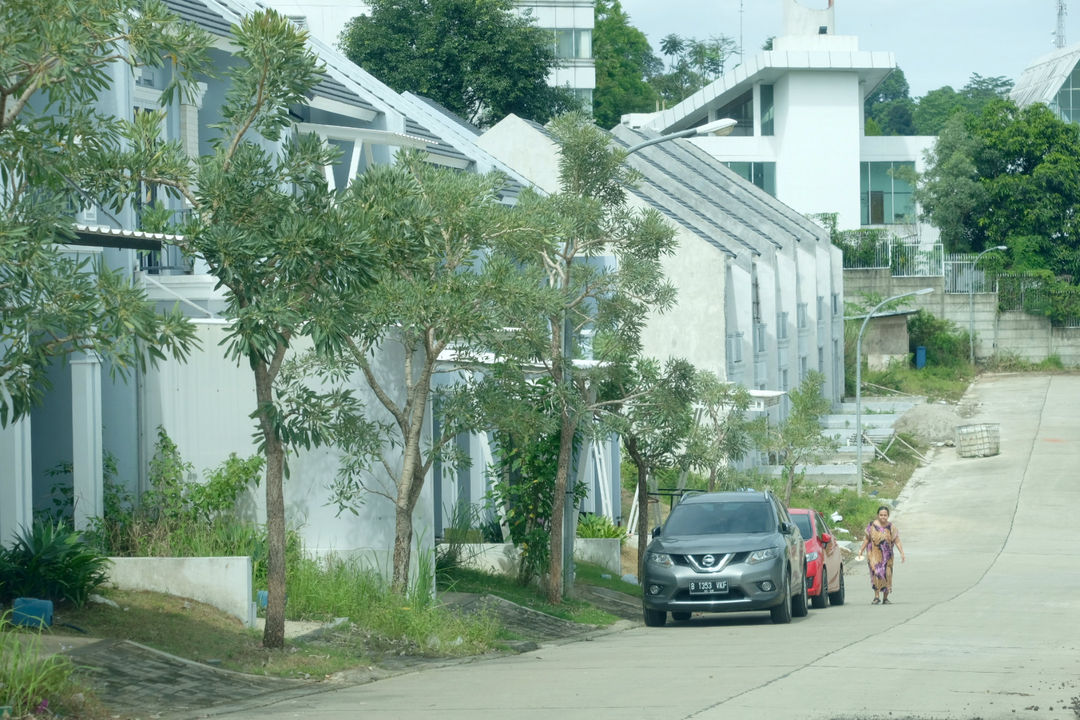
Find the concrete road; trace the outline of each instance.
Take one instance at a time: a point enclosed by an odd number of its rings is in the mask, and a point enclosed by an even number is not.
[[[848,577],[848,604],[815,611],[785,627],[771,624],[766,613],[695,618],[690,624],[653,629],[643,627],[508,658],[455,665],[227,714],[228,718],[362,718],[372,720],[514,718],[596,719],[601,718],[1080,718],[1080,599],[1080,534],[1075,527],[1080,492],[1080,376],[1039,377],[1022,375],[984,378],[970,392],[980,409],[970,421],[1000,423],[1001,455],[988,458],[959,458],[953,448],[944,448],[912,479],[896,514],[908,561],[895,567],[893,605],[875,607],[864,567]]]

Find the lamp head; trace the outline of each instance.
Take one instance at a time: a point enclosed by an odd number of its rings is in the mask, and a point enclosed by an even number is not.
[[[730,118],[724,118],[707,123],[696,128],[696,135],[702,135],[725,136],[730,134],[737,125],[737,121]]]

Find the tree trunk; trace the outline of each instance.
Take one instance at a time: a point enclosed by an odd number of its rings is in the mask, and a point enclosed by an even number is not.
[[[404,499],[399,497],[395,505],[395,533],[393,555],[393,575],[391,588],[394,593],[404,596],[408,590],[409,570],[411,557],[412,523],[412,512]]]
[[[650,532],[648,510],[648,490],[647,485],[648,469],[637,450],[637,443],[631,440],[627,440],[627,450],[637,467],[637,493],[638,513],[636,533],[638,537],[637,546],[637,576],[640,582],[643,577],[646,554],[646,549],[650,539]]]
[[[407,426],[402,428],[405,443],[402,469],[397,485],[397,497],[395,503],[395,534],[391,590],[396,594],[405,595],[408,589],[413,531],[413,513],[425,480],[421,456],[422,434],[430,385],[433,361],[427,360],[419,380],[408,391],[411,399],[407,404]]]
[[[284,449],[280,440],[273,431],[265,410],[272,401],[272,381],[266,368],[263,364],[256,369],[256,390],[260,411],[259,419],[265,445],[266,472],[265,477],[267,532],[267,555],[268,597],[263,642],[265,648],[283,648],[284,642],[286,583],[285,546],[285,508],[283,492]]]
[[[573,509],[566,507],[566,495],[573,454],[574,440],[576,425],[571,409],[564,404],[560,432],[560,445],[552,509],[550,531],[550,547],[548,589],[548,601],[553,604],[561,604],[563,592],[564,552],[563,527],[566,513]]]

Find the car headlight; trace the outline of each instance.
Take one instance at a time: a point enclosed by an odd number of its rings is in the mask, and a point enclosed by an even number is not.
[[[812,561],[817,559],[820,555],[818,551],[813,551],[806,554],[806,561]]]
[[[752,552],[747,559],[747,564],[754,564],[775,558],[779,556],[779,550],[776,548],[770,548]]]
[[[649,552],[647,556],[648,562],[663,567],[672,567],[674,564],[670,555],[666,553]]]

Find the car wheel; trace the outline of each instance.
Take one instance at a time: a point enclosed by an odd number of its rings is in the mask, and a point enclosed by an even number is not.
[[[843,567],[841,565],[839,577],[839,587],[837,591],[829,593],[829,599],[832,605],[839,606],[843,605],[845,600],[845,588]]]
[[[648,608],[644,608],[643,611],[645,625],[651,627],[660,627],[665,625],[666,621],[666,611],[658,610],[653,610]]]
[[[684,622],[688,621],[691,617],[691,613],[681,611],[677,612],[673,611],[671,614],[672,620],[678,622]]]
[[[790,590],[790,579],[789,574],[785,572],[785,578],[781,602],[770,611],[772,621],[777,624],[783,624],[790,623],[792,618],[792,600]]]
[[[800,585],[800,591],[793,600],[792,605],[792,615],[795,617],[805,617],[808,613],[808,595],[805,580],[805,568],[803,574],[803,579]]]
[[[829,598],[829,594],[826,587],[824,587],[825,583],[824,577],[822,579],[822,584],[823,586],[819,594],[811,597],[811,603],[813,608],[818,609],[823,609],[827,607]]]

